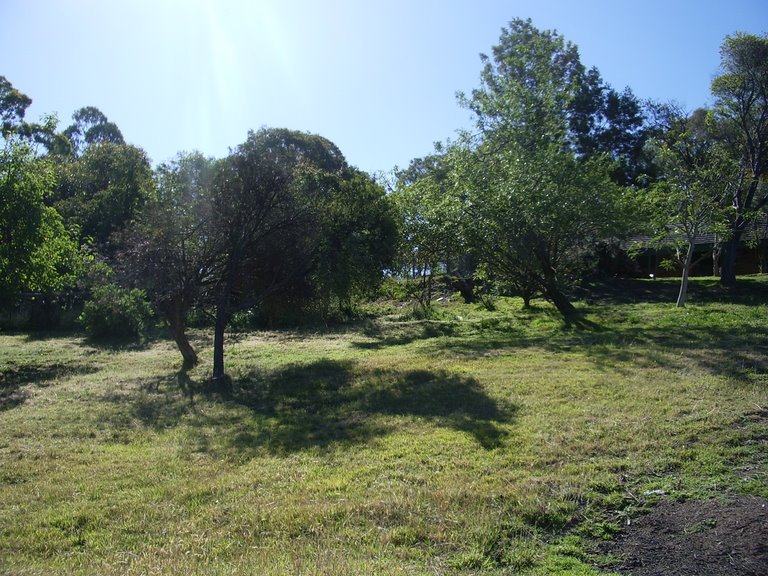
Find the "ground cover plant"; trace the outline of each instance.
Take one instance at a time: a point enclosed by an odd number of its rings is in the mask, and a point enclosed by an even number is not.
[[[209,353],[196,368],[183,372],[173,342],[159,337],[134,346],[101,347],[77,334],[0,334],[0,574],[615,574],[630,568],[620,549],[604,547],[661,506],[768,497],[768,302],[765,277],[752,277],[724,295],[712,279],[694,279],[686,309],[674,308],[675,281],[621,283],[585,292],[576,317],[566,324],[552,306],[538,300],[527,310],[517,298],[500,298],[491,306],[443,301],[426,314],[415,314],[408,305],[390,304],[387,313],[341,328],[232,333],[227,366],[234,382],[230,395],[205,394]],[[191,334],[197,350],[211,350],[211,333],[202,329]],[[711,519],[697,516],[687,529],[692,535],[706,532]]]

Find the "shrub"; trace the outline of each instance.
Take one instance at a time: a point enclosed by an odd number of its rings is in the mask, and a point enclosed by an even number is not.
[[[151,316],[151,309],[149,304],[146,300],[144,291],[137,289],[125,289],[113,284],[104,284],[93,289],[90,300],[86,302],[79,320],[90,337],[96,339],[140,339],[144,334]]]

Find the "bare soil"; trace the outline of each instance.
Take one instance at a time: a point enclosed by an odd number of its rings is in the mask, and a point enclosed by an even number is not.
[[[635,520],[620,537],[604,546],[601,552],[620,558],[620,565],[609,568],[622,574],[640,576],[768,576],[768,500],[753,496],[734,496],[725,500],[675,502],[666,501],[659,504],[649,513]]]

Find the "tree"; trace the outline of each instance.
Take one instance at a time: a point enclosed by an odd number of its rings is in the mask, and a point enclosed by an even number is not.
[[[286,139],[268,130],[249,133],[248,139],[223,160],[212,186],[212,209],[210,233],[214,235],[216,260],[211,270],[212,284],[208,291],[215,310],[213,370],[212,381],[214,386],[223,387],[227,380],[224,364],[224,331],[235,312],[256,306],[277,291],[305,276],[311,271],[316,222],[307,197],[303,194],[294,170],[295,163],[308,156],[290,135]]]
[[[161,165],[156,172],[156,196],[126,233],[121,243],[123,247],[118,259],[122,275],[133,285],[141,287],[147,294],[159,316],[167,326],[182,356],[184,368],[190,368],[198,363],[198,357],[186,334],[186,322],[188,314],[194,306],[200,304],[201,292],[212,279],[210,273],[215,259],[209,229],[211,217],[211,188],[217,162],[198,153],[180,154],[172,161]]]
[[[95,107],[90,106],[79,109],[73,113],[73,123],[62,134],[69,140],[72,154],[78,157],[89,145],[105,142],[116,144],[125,144],[124,139],[117,125],[109,121],[105,114]]]
[[[12,134],[20,135],[26,133],[24,118],[27,108],[31,105],[32,101],[30,97],[17,90],[4,76],[0,76],[0,134],[5,138]]]
[[[192,306],[210,311],[214,318],[214,354],[213,385],[222,387],[227,380],[224,368],[224,339],[227,326],[235,313],[288,303],[298,306],[317,298],[326,303],[332,297],[347,306],[357,294],[367,293],[381,279],[383,267],[388,266],[395,224],[385,192],[366,175],[349,167],[336,146],[321,136],[287,130],[266,128],[248,134],[248,139],[223,160],[213,161],[198,154],[185,154],[157,169],[157,195],[123,237],[124,250],[119,254],[124,275],[132,284],[145,290],[173,335],[188,368],[197,362],[197,355],[185,335],[185,319]]]
[[[724,200],[731,194],[730,189],[735,184],[738,167],[723,146],[715,141],[705,122],[706,110],[699,110],[687,117],[679,117],[664,137],[654,142],[652,148],[661,172],[659,178],[644,195],[651,211],[651,220],[655,229],[654,243],[678,245],[683,244],[685,251],[680,289],[676,305],[682,308],[686,302],[689,273],[692,265],[697,240],[703,232],[714,233],[723,236],[727,234]]]
[[[570,138],[575,151],[581,156],[606,155],[614,161],[611,176],[616,183],[627,186],[635,184],[639,176],[648,172],[648,160],[644,152],[644,144],[652,132],[642,106],[629,88],[625,88],[622,92],[618,92],[603,81],[597,69],[593,67],[579,75],[578,86],[568,106],[568,115]]]
[[[321,230],[317,247],[312,277],[321,306],[322,316],[328,316],[332,298],[337,302],[341,311],[350,315],[355,300],[374,294],[382,280],[384,270],[391,267],[396,249],[397,231],[394,207],[382,187],[374,182],[368,174],[346,166],[340,173],[326,173],[322,176],[330,192],[318,207]]]
[[[0,300],[8,302],[22,290],[45,291],[57,290],[72,279],[79,262],[77,245],[65,228],[60,216],[55,209],[44,203],[55,183],[55,175],[49,162],[36,158],[29,145],[11,137],[0,152]]]
[[[611,180],[612,159],[603,154],[587,154],[578,147],[578,134],[572,131],[575,101],[582,93],[585,73],[576,48],[556,33],[539,31],[528,21],[517,19],[505,28],[491,58],[485,56],[480,88],[460,101],[476,114],[477,136],[465,136],[467,150],[461,171],[470,187],[475,249],[488,270],[517,285],[535,286],[565,317],[575,311],[565,292],[578,278],[595,243],[614,234],[622,220],[619,189]]]
[[[740,165],[740,173],[734,180],[734,185],[730,187],[732,211],[729,220],[730,238],[726,245],[722,263],[721,282],[725,285],[734,285],[736,281],[736,255],[744,232],[755,215],[768,204],[768,187],[765,183],[765,176],[768,165],[768,37],[741,33],[726,37],[721,47],[721,74],[712,81],[712,92],[715,98],[711,119],[723,142],[727,144]]]
[[[456,272],[460,280],[465,278],[460,270],[451,270],[453,262],[466,253],[467,249],[463,234],[464,205],[461,194],[456,187],[462,185],[454,179],[456,173],[453,169],[451,151],[439,152],[434,155],[412,161],[409,168],[399,173],[397,185],[392,197],[398,211],[401,223],[400,269],[408,276],[418,279],[420,284],[417,297],[421,305],[428,306],[432,298],[435,274],[443,267],[447,273]],[[466,298],[472,300],[471,291],[465,289]]]
[[[109,245],[111,235],[121,230],[139,214],[145,204],[152,199],[154,192],[151,166],[144,151],[132,145],[109,142],[100,142],[89,145],[78,159],[58,163],[59,183],[56,189],[54,204],[69,224],[79,226],[81,242],[93,241],[100,250],[110,254],[114,251]]]

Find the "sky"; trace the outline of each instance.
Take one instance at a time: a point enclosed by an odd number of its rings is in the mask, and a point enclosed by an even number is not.
[[[471,114],[458,105],[455,93],[479,87],[480,53],[489,53],[512,18],[530,18],[536,28],[556,31],[578,46],[583,65],[598,68],[604,80],[616,89],[631,88],[638,98],[676,102],[689,111],[711,103],[710,84],[719,67],[719,49],[725,36],[740,31],[761,34],[768,32],[768,0],[747,0],[415,0],[0,0],[0,74],[34,100],[27,112],[28,121],[55,112],[63,129],[70,123],[73,111],[85,106],[95,106],[120,128],[127,142],[145,149],[154,165],[172,159],[178,152],[197,150],[218,159],[247,138],[247,131],[265,126],[317,133],[336,143],[351,165],[372,173],[386,172],[432,152],[435,142],[444,142],[471,125]]]

